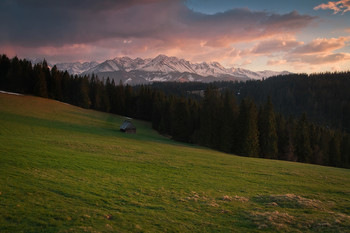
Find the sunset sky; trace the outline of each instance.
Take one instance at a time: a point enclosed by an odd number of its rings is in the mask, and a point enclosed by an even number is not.
[[[0,0],[0,53],[4,53],[11,57],[16,55],[22,58],[46,58],[50,63],[80,61],[102,61],[119,56],[139,57],[143,58],[154,57],[160,54],[182,58],[193,62],[216,61],[227,67],[239,67],[255,71],[268,70],[299,72],[313,72],[350,70],[350,0],[329,1],[317,0],[168,0],[59,0],[55,1],[39,0]]]

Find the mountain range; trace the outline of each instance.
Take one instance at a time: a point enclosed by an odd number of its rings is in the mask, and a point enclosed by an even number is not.
[[[193,81],[202,82],[225,81],[246,81],[252,79],[260,79],[267,78],[272,76],[289,74],[289,71],[277,72],[268,70],[256,72],[240,68],[226,68],[217,62],[212,62],[192,63],[186,60],[175,57],[169,57],[165,55],[158,55],[157,57],[145,59],[138,58],[134,59],[127,57],[119,57],[99,63],[95,62],[88,62],[82,63],[78,62],[70,63],[59,63],[54,65],[60,70],[67,70],[70,74],[85,75],[89,75],[94,74],[101,78],[105,79],[108,77],[112,79],[116,82],[122,81],[125,84],[145,84],[153,82],[164,82],[169,81],[186,82]]]

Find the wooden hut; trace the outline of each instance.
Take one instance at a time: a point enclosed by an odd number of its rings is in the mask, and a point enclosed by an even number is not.
[[[120,127],[120,131],[127,133],[136,133],[136,127],[130,122],[132,121],[127,120],[126,119]]]

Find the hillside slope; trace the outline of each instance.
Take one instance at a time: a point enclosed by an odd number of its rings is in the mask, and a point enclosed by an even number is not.
[[[179,144],[157,134],[147,122],[134,121],[138,131],[136,135],[127,135],[118,131],[124,117],[79,108],[55,101],[35,97],[0,94],[0,232],[162,232],[166,231],[189,232],[201,232],[220,231],[229,232],[286,231],[321,231],[348,231],[350,227],[350,170],[295,163],[234,156],[185,144]]]

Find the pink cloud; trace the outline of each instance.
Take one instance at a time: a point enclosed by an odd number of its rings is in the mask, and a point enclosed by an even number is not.
[[[287,60],[279,59],[281,60],[272,59],[268,61],[267,64],[267,65],[274,66],[285,64],[287,63]]]
[[[275,54],[274,58],[267,61],[266,65],[275,66],[284,66],[286,65],[294,67],[296,69],[304,69],[310,70],[314,72],[318,70],[327,68],[328,70],[332,68],[329,65],[333,67],[348,64],[350,60],[350,53],[340,52],[334,52],[337,50],[346,47],[348,42],[350,41],[350,37],[341,37],[337,38],[319,38],[312,41],[308,43],[304,43],[295,41],[292,45],[281,54]],[[270,47],[269,45],[274,43],[260,43],[256,48],[260,46],[265,49],[264,52],[268,52]],[[276,47],[280,44],[275,41]],[[273,51],[273,45],[271,50]]]
[[[288,62],[303,64],[318,65],[330,64],[348,61],[350,60],[350,54],[348,53],[334,53],[334,54],[308,55],[302,54],[304,55],[293,55],[288,57]]]
[[[281,38],[276,38],[278,39],[266,40],[259,43],[253,48],[251,52],[255,54],[266,55],[268,55],[272,53],[279,53],[289,51],[303,44],[304,43],[298,41],[294,38],[289,38],[285,39]]]
[[[314,10],[318,10],[321,9],[325,10],[330,9],[328,10],[333,10],[334,14],[336,14],[340,12],[343,14],[349,11],[350,11],[350,0],[342,0],[338,1],[330,1],[326,4],[321,4],[315,7],[314,6]]]
[[[330,38],[332,39],[320,38],[316,39],[309,43],[298,47],[293,51],[293,53],[298,54],[310,54],[325,53],[340,49],[346,46],[347,45],[346,43],[350,41],[350,37],[341,37],[337,38]]]

